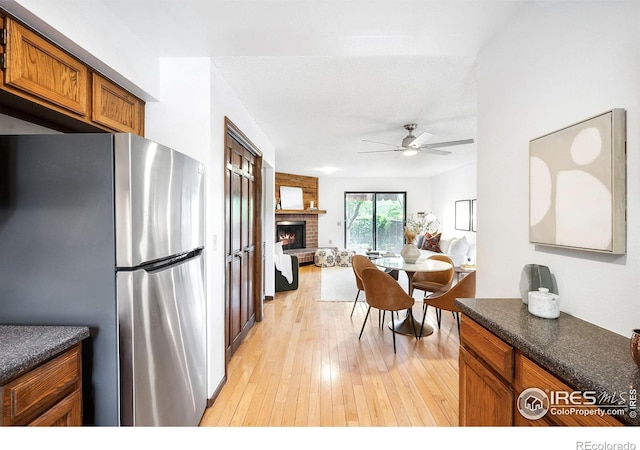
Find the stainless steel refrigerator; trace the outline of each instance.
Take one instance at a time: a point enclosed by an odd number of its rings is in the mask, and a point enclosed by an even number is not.
[[[198,424],[206,407],[204,241],[204,176],[202,163],[174,150],[133,134],[81,134],[0,136],[0,324],[87,325],[92,335],[83,346],[84,423],[97,425],[176,426],[194,426]]]

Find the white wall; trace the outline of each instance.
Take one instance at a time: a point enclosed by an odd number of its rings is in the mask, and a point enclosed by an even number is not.
[[[432,210],[431,197],[432,188],[431,181],[427,178],[351,178],[319,177],[319,197],[318,208],[328,212],[319,216],[318,224],[319,246],[336,246],[344,249],[344,193],[348,191],[356,192],[360,191],[367,192],[400,191],[407,191],[407,215],[411,214],[415,216],[417,212],[422,211],[428,212]]]
[[[509,24],[480,55],[478,61],[478,281],[478,297],[519,297],[520,271],[525,263],[548,265],[557,279],[562,310],[605,328],[626,336],[638,325],[640,306],[638,299],[640,264],[640,235],[636,232],[640,215],[640,179],[636,176],[640,171],[640,157],[638,145],[638,85],[639,6],[635,2],[538,2]],[[615,107],[627,109],[627,255],[620,256],[536,247],[528,242],[528,146],[529,140]]]
[[[475,163],[466,165],[462,167],[431,178],[431,185],[432,187],[431,198],[432,209],[440,223],[439,229],[445,239],[452,236],[461,237],[465,236],[470,245],[476,244],[476,232],[455,230],[455,202],[459,200],[469,200],[476,199],[477,181],[477,166]]]

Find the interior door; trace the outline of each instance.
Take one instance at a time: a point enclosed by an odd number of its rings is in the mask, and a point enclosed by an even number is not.
[[[261,320],[262,282],[261,246],[260,241],[261,217],[258,200],[261,194],[260,185],[261,181],[260,156],[248,147],[247,143],[240,135],[227,132],[225,146],[226,245],[226,277],[225,330],[226,360],[228,361],[256,321]]]

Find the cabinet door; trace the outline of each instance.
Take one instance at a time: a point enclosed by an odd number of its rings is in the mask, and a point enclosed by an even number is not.
[[[37,100],[45,100],[38,103],[51,104],[82,116],[86,118],[88,111],[88,71],[87,67],[54,45],[13,20],[5,18],[8,42],[6,48],[6,68],[4,78],[4,87],[14,92],[31,94],[25,97]]]
[[[108,127],[116,131],[132,133],[143,136],[144,132],[144,103],[139,99],[117,85],[99,75],[94,73],[92,78],[93,84],[92,121]]]
[[[511,388],[474,356],[461,347],[459,361],[459,380],[460,384],[459,391],[459,422],[461,426],[511,426],[513,422],[513,414],[514,396]]]

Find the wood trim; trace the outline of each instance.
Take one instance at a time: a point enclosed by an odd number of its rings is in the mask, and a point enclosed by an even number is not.
[[[326,214],[326,210],[284,210],[280,209],[282,210],[276,210],[275,213],[277,215],[300,214],[313,215]]]

